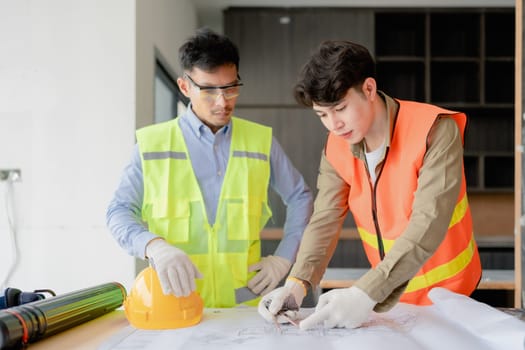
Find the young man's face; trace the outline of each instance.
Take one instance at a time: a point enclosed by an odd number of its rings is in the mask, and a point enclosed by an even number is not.
[[[237,98],[240,91],[240,86],[234,86],[239,82],[236,68],[234,64],[221,66],[211,72],[205,71],[195,67],[191,72],[187,72],[185,76],[177,80],[179,87],[185,96],[190,99],[193,111],[200,120],[205,124],[214,132],[218,130],[229,122],[236,103]]]
[[[374,120],[374,110],[370,91],[375,95],[375,84],[373,92],[368,85],[366,80],[361,88],[350,88],[342,99],[335,104],[330,106],[323,106],[313,103],[313,108],[316,113],[325,127],[336,135],[343,138],[350,144],[356,144],[362,141],[368,134]]]

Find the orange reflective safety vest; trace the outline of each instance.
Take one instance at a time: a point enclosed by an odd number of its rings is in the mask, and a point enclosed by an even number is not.
[[[373,268],[380,263],[380,244],[387,255],[397,237],[403,234],[410,220],[419,171],[422,166],[426,150],[427,137],[439,114],[449,115],[455,120],[463,137],[466,124],[466,114],[453,112],[428,104],[406,101],[399,101],[400,105],[390,145],[384,160],[385,165],[378,177],[374,191],[370,183],[365,163],[353,155],[349,146],[345,140],[330,133],[327,141],[326,152],[327,159],[350,187],[348,203],[355,220],[367,257]],[[458,293],[469,295],[475,290],[481,275],[481,268],[478,250],[474,240],[471,213],[467,198],[465,177],[463,172],[460,191],[446,235],[440,246],[410,281],[399,301],[414,304],[424,305],[433,304],[427,296],[428,291],[434,287],[443,287]]]

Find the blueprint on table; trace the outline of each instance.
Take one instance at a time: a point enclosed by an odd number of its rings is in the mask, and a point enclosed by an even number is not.
[[[165,349],[180,349],[189,350],[206,348],[216,350],[257,349],[303,349],[329,350],[346,349],[386,349],[393,350],[448,349],[507,350],[524,349],[525,323],[512,316],[470,298],[437,287],[429,295],[435,304],[431,306],[417,306],[400,303],[387,313],[373,313],[362,327],[355,329],[324,329],[320,324],[317,328],[304,332],[292,325],[281,325],[280,330],[274,325],[263,320],[258,314],[256,308],[244,307],[228,309],[206,309],[202,320],[198,325],[188,328],[161,331],[139,330],[129,326],[104,343],[98,350]],[[306,315],[313,310],[302,309],[302,313]]]

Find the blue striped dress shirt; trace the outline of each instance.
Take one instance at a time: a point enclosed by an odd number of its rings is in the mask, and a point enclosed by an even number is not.
[[[178,119],[183,134],[185,139],[194,171],[202,192],[210,224],[215,222],[216,212],[222,184],[227,165],[230,148],[232,128],[231,121],[214,134],[210,129],[199,120],[193,112],[190,105],[185,112]],[[271,174],[270,179],[270,186],[281,198],[286,207],[286,219],[283,230],[283,237],[274,254],[294,262],[302,235],[312,212],[313,207],[312,193],[301,175],[295,168],[275,138],[272,138],[270,161]],[[106,217],[108,227],[116,240],[128,253],[136,257],[145,259],[145,247],[149,241],[158,236],[148,231],[141,220],[141,211],[144,191],[141,161],[138,144],[134,148],[131,161],[125,169],[120,182],[107,210]]]

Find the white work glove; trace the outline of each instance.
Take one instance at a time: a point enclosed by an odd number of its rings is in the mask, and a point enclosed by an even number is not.
[[[287,323],[291,320],[295,320],[297,317],[297,312],[299,309],[306,294],[306,288],[302,284],[291,279],[287,279],[284,286],[276,289],[263,297],[258,304],[258,312],[263,318],[269,322]]]
[[[173,294],[178,297],[181,296],[187,296],[196,289],[195,278],[202,278],[202,275],[192,262],[186,253],[170,244],[163,239],[154,239],[147,244],[146,249],[146,255],[150,261],[159,278],[162,289],[165,295]]]
[[[301,321],[299,325],[301,330],[306,330],[312,328],[323,321],[325,328],[356,328],[362,325],[367,319],[376,304],[366,293],[357,287],[353,287],[341,289],[334,289],[320,296],[315,312],[305,319]]]
[[[264,296],[274,289],[278,284],[287,274],[291,267],[291,262],[283,257],[269,255],[269,256],[263,258],[257,263],[250,266],[249,265],[248,272],[259,271],[247,284],[248,288],[256,294]]]

